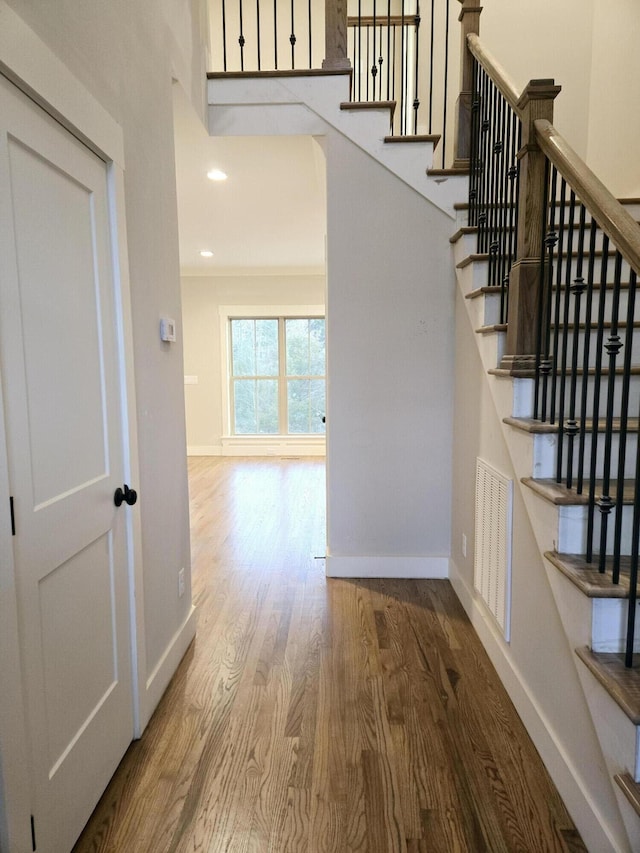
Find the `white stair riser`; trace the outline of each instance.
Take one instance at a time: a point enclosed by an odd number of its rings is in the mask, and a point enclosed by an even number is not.
[[[592,599],[591,647],[594,652],[613,653],[625,652],[626,648],[626,640],[628,609],[628,601],[624,599]],[[636,622],[637,628],[634,640],[634,651],[640,652],[640,603],[636,603]]]
[[[501,360],[504,352],[506,340],[506,333],[494,331],[488,334],[479,334],[478,346],[483,364],[489,369],[499,366]]]
[[[560,553],[577,554],[584,554],[587,549],[587,506],[559,506],[558,511],[558,542],[557,549]],[[622,514],[621,554],[629,556],[631,548],[631,534],[633,506],[623,506]],[[615,523],[615,511],[611,511],[608,515],[606,552],[610,554],[613,550]],[[601,515],[600,511],[596,505],[594,520],[595,537],[594,542],[594,551],[598,553],[601,527]]]
[[[636,781],[640,781],[640,732],[617,704],[582,662],[578,662],[578,672],[593,718],[598,721],[598,735],[612,773],[631,772]]]
[[[576,296],[571,293],[567,294],[564,289],[560,294],[558,306],[556,310],[555,289],[553,295],[551,321],[554,325],[557,317],[560,325],[565,323],[565,302],[568,298],[568,326],[574,325],[575,318]],[[629,288],[620,288],[619,294],[618,311],[617,317],[619,322],[626,322]],[[612,320],[612,308],[614,300],[614,288],[606,288],[604,296],[604,318],[606,322]],[[595,288],[591,303],[591,322],[595,322],[598,316],[600,297],[599,289]],[[585,293],[580,298],[578,317],[580,323],[586,322],[587,298]],[[639,296],[636,292],[635,311],[637,317],[638,309]],[[625,329],[621,329],[618,334],[623,338]],[[605,330],[605,341],[609,334],[609,330]]]
[[[629,400],[628,417],[637,418],[640,410],[640,375],[631,375],[629,386]],[[598,410],[599,417],[604,418],[607,412],[608,384],[608,375],[602,375],[600,379],[600,392]],[[586,401],[586,412],[588,417],[593,416],[594,392],[597,383],[595,375],[591,374],[586,377],[587,392]],[[619,418],[622,395],[622,377],[617,373],[615,381],[613,397],[613,416]],[[564,418],[568,418],[570,403],[571,388],[569,378],[565,379],[564,397],[565,403]],[[581,411],[581,388],[583,377],[579,374],[576,396],[576,412]],[[550,416],[550,405],[552,386],[552,376],[547,381],[547,389],[548,399],[546,417]],[[556,376],[556,393],[558,398],[561,390],[560,377]],[[558,417],[558,406],[556,405],[554,416]],[[540,394],[544,388],[544,384],[542,380]],[[539,411],[542,411],[540,403]]]
[[[601,366],[608,366],[609,358],[606,347],[611,332],[610,328],[605,328],[601,344],[598,348],[598,337],[597,330],[591,329],[589,336],[588,367],[595,367],[598,354],[600,351],[600,360]],[[552,338],[550,349],[557,348],[557,363],[562,363],[562,352],[566,351],[566,363],[568,370],[572,368],[573,358],[574,332],[570,330],[565,334],[559,334],[555,346]],[[584,365],[585,332],[582,328],[578,334],[578,349],[576,365],[580,368]],[[626,337],[626,329],[623,327],[618,329],[618,335],[623,346],[617,355],[616,362],[621,367],[624,360],[624,348]],[[634,333],[640,333],[637,328]],[[636,364],[639,358],[635,358]]]
[[[556,472],[558,445],[558,434],[534,434],[533,439],[534,444],[533,455],[534,467],[533,476],[540,479],[554,477]],[[624,478],[631,478],[635,475],[636,457],[638,434],[628,433],[625,444],[626,451],[625,455]],[[605,437],[604,433],[599,433],[597,438],[596,471],[596,478],[602,478],[604,463],[604,449]],[[620,440],[620,433],[612,433],[612,465],[617,477]],[[573,439],[573,472],[575,477],[577,473],[578,458],[580,448],[579,435]],[[587,433],[585,437],[585,473],[590,462],[592,442],[591,434]],[[563,470],[566,470],[570,442],[566,434],[563,439]]]

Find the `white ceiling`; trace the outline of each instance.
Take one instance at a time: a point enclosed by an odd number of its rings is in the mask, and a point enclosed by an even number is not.
[[[216,275],[289,270],[299,272],[318,273],[324,270],[324,238],[326,227],[326,198],[323,153],[312,137],[209,137],[183,93],[175,85],[174,109],[180,254],[182,275]],[[227,172],[228,180],[214,183],[205,174],[215,167]],[[202,258],[199,252],[209,248],[215,253],[211,259]]]

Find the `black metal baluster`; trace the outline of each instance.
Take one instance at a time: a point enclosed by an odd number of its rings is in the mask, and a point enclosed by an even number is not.
[[[579,429],[576,417],[576,411],[579,347],[580,341],[580,318],[581,300],[585,287],[583,275],[584,241],[586,209],[583,204],[580,204],[580,211],[578,237],[578,249],[576,265],[576,274],[571,285],[571,291],[574,297],[574,310],[569,399],[569,415],[566,423],[567,445],[567,488],[573,488],[574,442]]]
[[[565,260],[565,271],[562,330],[560,369],[558,416],[558,442],[557,449],[556,482],[562,483],[562,470],[564,450],[564,437],[566,429],[565,419],[566,401],[566,387],[570,306],[572,291],[571,275],[573,264],[573,234],[575,222],[575,194],[572,189],[570,193],[569,217],[566,229],[567,237],[567,246]],[[566,488],[570,488],[568,482]]]
[[[617,513],[622,511],[622,507],[615,504],[609,493],[611,484],[611,463],[616,372],[616,358],[622,346],[618,332],[618,321],[620,294],[622,255],[616,250],[614,266],[614,282],[612,298],[611,319],[611,332],[605,346],[609,359],[608,369],[607,398],[605,432],[603,464],[602,493],[597,503],[601,517],[599,570],[602,574],[605,570],[606,554],[606,544],[609,516],[614,506]]]
[[[275,70],[278,70],[278,38],[277,15],[277,0],[274,0],[274,66]]]
[[[419,12],[419,5],[417,5],[417,10],[414,18],[415,30],[415,68],[414,91],[413,112],[414,110],[413,133],[417,135],[418,115],[418,111],[420,106],[419,93],[419,31],[421,18]]]
[[[391,97],[390,93],[391,91],[390,87],[391,75],[391,44],[390,42],[392,30],[391,25],[391,0],[388,0],[387,5],[387,51],[386,55],[387,63],[387,88],[386,99],[390,101]],[[393,33],[395,43],[395,26]]]
[[[357,27],[352,27],[353,37],[353,47],[352,51],[353,55],[353,68],[351,86],[351,100],[353,101],[357,100],[355,96],[356,86],[354,78],[359,75],[358,66],[357,41]]]
[[[370,28],[367,24],[366,31],[366,62],[365,66],[366,68],[366,99],[367,103],[370,100],[369,95],[369,83],[370,51]]]
[[[291,0],[290,9],[291,7],[291,34],[289,39],[291,46],[291,66],[292,70],[295,70],[295,53],[296,37],[295,33],[294,12],[294,0]]]
[[[626,461],[626,450],[630,389],[632,349],[636,291],[636,273],[632,270],[630,274],[627,302],[627,307],[624,349],[624,356],[620,411],[618,461],[616,504],[616,511],[614,533],[613,562],[612,579],[614,584],[619,584],[622,529],[624,498],[624,473]]]
[[[358,101],[362,101],[361,92],[362,64],[362,11],[361,6],[362,0],[358,0],[358,23],[357,27],[358,31],[358,71],[357,69],[358,77]]]
[[[240,48],[240,56],[241,70],[244,71],[244,53],[245,39],[243,33],[243,4],[242,0],[239,0],[239,19],[240,33],[238,41]]]
[[[501,156],[503,148],[501,133],[504,102],[496,86],[494,110],[494,122],[493,145],[492,149],[494,174],[492,192],[492,224],[490,242],[490,263],[493,267],[490,284],[500,287],[500,323],[505,322],[504,308],[505,302],[505,296],[500,271],[500,220],[502,200],[500,196],[501,172]]]
[[[506,320],[508,273],[507,263],[508,217],[507,203],[508,199],[508,171],[506,165],[510,141],[510,109],[505,99],[500,94],[500,101],[502,105],[502,115],[499,158],[500,186],[499,234],[498,238],[499,250],[498,278],[501,289],[501,312]]]
[[[223,70],[227,72],[227,56],[226,33],[226,5],[225,0],[222,0],[222,28],[223,50]]]
[[[595,531],[595,501],[597,457],[599,438],[599,411],[600,407],[604,330],[606,307],[606,300],[609,238],[603,233],[602,256],[600,278],[598,313],[595,350],[596,356],[594,376],[592,412],[591,451],[590,456],[588,502],[586,562],[591,563],[593,559],[593,543]]]
[[[558,243],[556,266],[556,277],[554,307],[553,342],[552,374],[551,391],[550,423],[555,423],[557,407],[558,361],[559,338],[561,331],[560,314],[562,298],[562,277],[565,227],[566,182],[561,178],[560,187],[559,212]],[[559,435],[558,442],[558,451],[561,445]]]
[[[448,81],[449,44],[450,10],[449,8],[450,4],[446,1],[445,6],[445,44],[444,67],[443,92],[443,108],[442,145],[441,151],[442,153],[442,167],[445,168],[446,140],[447,118]]]
[[[396,99],[395,93],[396,83],[396,56],[397,34],[397,28],[394,24],[393,29],[393,51],[392,62],[393,66],[392,85],[392,90],[391,101]],[[394,118],[395,121],[395,115]]]
[[[431,0],[430,36],[430,55],[429,78],[429,108],[428,129],[428,133],[432,134],[433,95],[434,91],[433,81],[434,63],[434,37],[435,15],[435,0]]]
[[[478,219],[478,253],[486,253],[487,251],[488,201],[488,182],[490,173],[489,164],[490,136],[490,120],[489,116],[490,106],[490,80],[483,70],[482,75],[482,93],[481,102],[482,106],[480,143],[481,149],[481,165],[482,163],[480,194],[480,207]]]
[[[308,0],[308,40],[309,62],[309,69],[313,69],[312,54],[312,0]]]
[[[401,7],[401,44],[400,48],[401,64],[401,79],[400,83],[401,87],[400,96],[400,132],[403,136],[406,131],[405,106],[406,81],[405,77],[406,71],[405,40],[405,0],[402,0]]]
[[[372,77],[372,82],[373,96],[372,100],[376,100],[376,89],[377,67],[376,63],[377,59],[376,40],[376,0],[373,0],[373,25],[372,60],[370,72]]]
[[[582,370],[581,401],[580,409],[582,413],[580,425],[578,457],[579,461],[576,489],[578,494],[582,494],[584,479],[584,463],[586,444],[586,426],[587,412],[589,359],[591,346],[592,312],[596,242],[598,227],[593,217],[590,225],[589,252],[587,272],[587,295],[585,307],[585,325]]]
[[[492,86],[491,146],[490,154],[491,172],[488,240],[489,258],[489,285],[497,286],[497,255],[496,228],[498,209],[498,174],[497,147],[498,142],[500,99],[497,87]]]
[[[640,529],[640,442],[636,451],[636,462],[632,530],[629,582],[627,625],[625,659],[625,666],[630,669],[633,665],[633,655],[635,632],[637,593]]]
[[[378,78],[379,96],[379,100],[382,100],[383,72],[384,57],[383,56],[383,27],[380,23],[379,30],[379,42],[380,48],[378,60]]]
[[[261,71],[261,47],[260,24],[260,4],[259,0],[256,0],[256,13],[257,35],[257,62],[258,70]]]

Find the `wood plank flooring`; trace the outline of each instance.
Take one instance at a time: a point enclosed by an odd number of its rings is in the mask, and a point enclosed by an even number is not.
[[[197,635],[141,740],[132,745],[73,851],[247,853],[448,853],[582,851],[586,850],[448,581],[325,580],[324,551],[324,463],[320,460],[199,458],[190,460],[194,598],[199,610]]]

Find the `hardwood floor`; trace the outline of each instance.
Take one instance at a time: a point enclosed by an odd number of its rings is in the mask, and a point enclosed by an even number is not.
[[[324,517],[324,463],[320,460],[198,458],[190,460],[194,597],[199,610],[198,633],[142,739],[132,745],[73,851],[252,853],[345,853],[349,851],[425,853],[586,850],[448,581],[326,580],[324,574]]]

